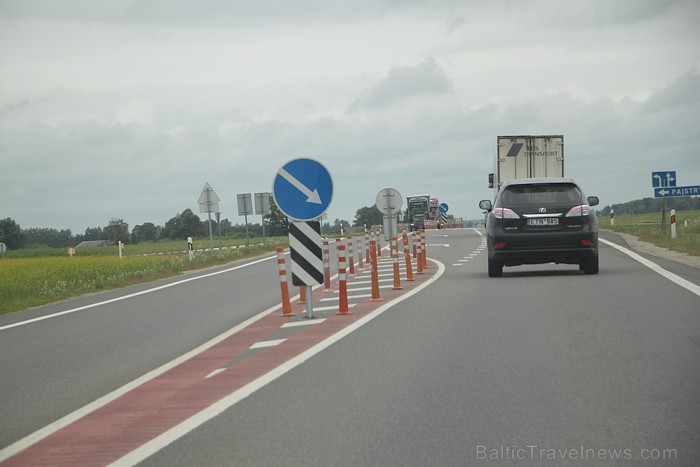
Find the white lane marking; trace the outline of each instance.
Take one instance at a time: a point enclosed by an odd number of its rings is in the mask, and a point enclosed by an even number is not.
[[[347,295],[349,300],[360,298],[367,298],[373,296],[370,294],[355,294],[351,295]],[[324,298],[320,300],[321,302],[338,301],[339,301],[339,297],[335,296],[337,297],[332,297]]]
[[[225,371],[226,371],[227,368],[220,368],[218,369],[213,371],[204,378],[207,379],[208,379],[216,375]]]
[[[458,260],[458,262],[463,263],[467,262],[471,259],[468,258],[464,258],[466,259],[462,259]]]
[[[347,290],[348,294],[353,293],[351,292],[362,291],[370,290],[373,288],[371,287],[359,287],[349,288],[348,286]],[[382,285],[377,288],[381,289],[387,289],[392,288],[392,285]],[[332,293],[336,294],[340,292],[337,290]]]
[[[395,305],[411,297],[441,277],[445,270],[445,266],[438,261],[431,259],[437,265],[438,270],[434,276],[414,289],[387,303],[340,331],[257,379],[227,396],[143,445],[111,464],[111,466],[134,466],[208,421],[219,415],[234,405],[285,374],[382,314]]]
[[[461,263],[454,263],[456,264],[452,264],[452,266],[463,266],[463,264]]]
[[[0,331],[29,324],[36,322],[58,317],[84,310],[124,300],[138,296],[158,291],[193,281],[206,278],[240,269],[246,267],[276,258],[276,255],[265,258],[241,265],[210,273],[199,276],[191,277],[149,289],[103,301],[67,310],[60,312],[23,321],[7,325],[0,327]]]
[[[254,344],[250,346],[250,350],[265,348],[273,347],[278,345],[285,341],[286,339],[285,337],[284,339],[280,339],[265,341],[261,341]]]
[[[599,241],[620,251],[626,254],[643,265],[662,276],[693,293],[700,296],[700,286],[697,285],[663,268],[657,264],[628,249],[599,237]]]
[[[305,326],[310,325],[319,324],[325,321],[326,319],[327,318],[323,318],[319,319],[307,319],[302,321],[298,321],[286,323],[281,326],[281,328],[285,328]]]

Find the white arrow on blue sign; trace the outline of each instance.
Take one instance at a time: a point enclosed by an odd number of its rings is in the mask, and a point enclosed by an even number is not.
[[[652,172],[652,188],[663,187],[676,187],[676,171],[659,171],[657,172]]]
[[[273,183],[273,194],[275,202],[281,211],[288,217],[296,220],[305,221],[319,218],[328,208],[331,202],[333,194],[333,183],[329,172],[323,164],[313,159],[305,158],[299,158],[288,162],[278,170]]]
[[[439,206],[439,210],[441,213],[445,213],[449,211],[448,210],[449,208],[447,203],[441,203]]]
[[[678,186],[670,187],[654,188],[654,192],[655,198],[677,197],[688,196],[696,196],[700,195],[700,185],[696,186],[690,186],[676,187]]]

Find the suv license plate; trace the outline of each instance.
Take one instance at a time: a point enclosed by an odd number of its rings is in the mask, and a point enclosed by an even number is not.
[[[527,220],[528,225],[533,226],[554,226],[559,225],[559,218],[531,218]]]

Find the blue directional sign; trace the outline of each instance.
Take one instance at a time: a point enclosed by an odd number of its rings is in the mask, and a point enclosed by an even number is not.
[[[287,217],[301,221],[305,221],[319,218],[328,208],[331,202],[333,193],[333,184],[330,174],[323,164],[313,159],[305,158],[299,158],[288,162],[278,170],[273,183],[273,196],[278,207]]]
[[[700,185],[697,186],[687,186],[679,187],[675,186],[671,187],[654,188],[654,194],[655,198],[677,197],[688,196],[700,196]]]
[[[445,213],[448,212],[449,207],[448,207],[447,203],[441,203],[439,206],[439,210],[441,213]]]
[[[676,171],[659,171],[657,172],[652,172],[652,188],[663,187],[676,187]]]

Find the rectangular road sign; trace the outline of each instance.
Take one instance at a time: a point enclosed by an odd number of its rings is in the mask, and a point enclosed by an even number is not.
[[[263,192],[261,193],[254,193],[255,201],[255,213],[261,215],[270,214],[270,192]]]
[[[655,172],[652,172],[652,188],[663,187],[675,187],[677,178],[676,175],[676,171],[659,171]]]
[[[243,194],[238,194],[237,197],[238,210],[239,216],[245,216],[253,214],[252,202],[250,193],[245,193]]]
[[[654,188],[654,196],[657,198],[675,197],[690,196],[700,196],[700,185],[696,186],[688,186],[678,187],[676,186],[672,187]]]

